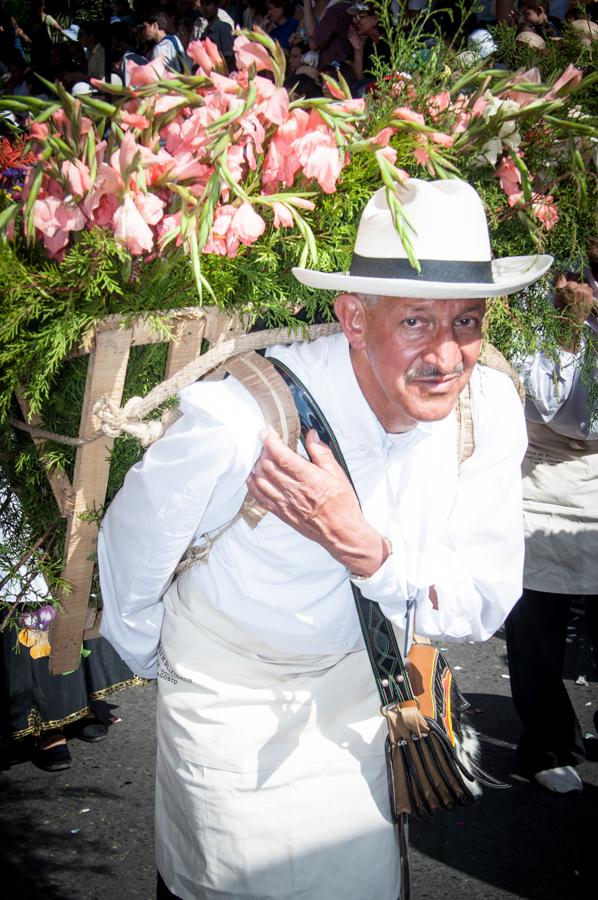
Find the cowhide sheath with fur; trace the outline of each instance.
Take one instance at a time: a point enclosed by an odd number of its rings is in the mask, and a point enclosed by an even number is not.
[[[480,744],[474,729],[466,721],[467,702],[459,690],[449,665],[441,651],[416,636],[404,663],[391,623],[385,618],[377,604],[365,598],[356,586],[352,584],[358,615],[389,730],[386,742],[391,807],[397,823],[410,813],[432,813],[439,809],[451,810],[458,804],[478,799],[483,787],[509,788],[479,768]],[[304,443],[308,431],[315,427],[321,440],[329,446],[350,480],[350,475],[333,433],[314,399],[294,374],[276,359],[266,359],[253,352],[228,359],[218,374],[228,372],[244,384],[260,406],[267,422],[290,447],[295,448],[299,435]],[[214,541],[241,517],[254,528],[265,513],[248,494],[237,516],[216,531],[204,536],[204,545],[188,549],[177,569],[177,576],[192,564],[204,562]],[[461,394],[457,407],[459,463],[464,462],[475,450],[469,384]],[[520,380],[496,348],[489,345],[480,361],[510,376],[523,400]]]

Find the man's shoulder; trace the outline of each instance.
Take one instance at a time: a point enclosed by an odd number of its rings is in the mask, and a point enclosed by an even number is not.
[[[471,379],[471,390],[474,437],[476,447],[487,444],[491,445],[497,443],[512,444],[518,448],[521,443],[525,441],[525,420],[523,406],[521,399],[511,377],[506,373],[487,365],[477,364]]]

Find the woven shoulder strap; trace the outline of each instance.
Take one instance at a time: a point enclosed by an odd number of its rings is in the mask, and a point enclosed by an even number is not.
[[[249,391],[260,407],[266,423],[273,428],[284,443],[295,450],[300,434],[300,426],[297,411],[289,389],[281,376],[272,364],[258,353],[254,351],[230,358],[221,367],[240,382]],[[253,529],[267,512],[248,493],[240,509],[240,515]]]

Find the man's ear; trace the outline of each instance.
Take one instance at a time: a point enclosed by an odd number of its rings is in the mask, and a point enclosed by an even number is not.
[[[366,339],[367,315],[364,303],[353,293],[343,293],[336,297],[334,305],[335,313],[344,333],[353,349],[362,351],[366,346]]]

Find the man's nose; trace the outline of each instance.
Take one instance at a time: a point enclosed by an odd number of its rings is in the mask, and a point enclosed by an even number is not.
[[[451,330],[441,331],[432,338],[428,347],[422,356],[424,362],[434,365],[442,375],[449,374],[453,372],[461,366],[463,361],[460,345],[456,340],[451,328]]]

